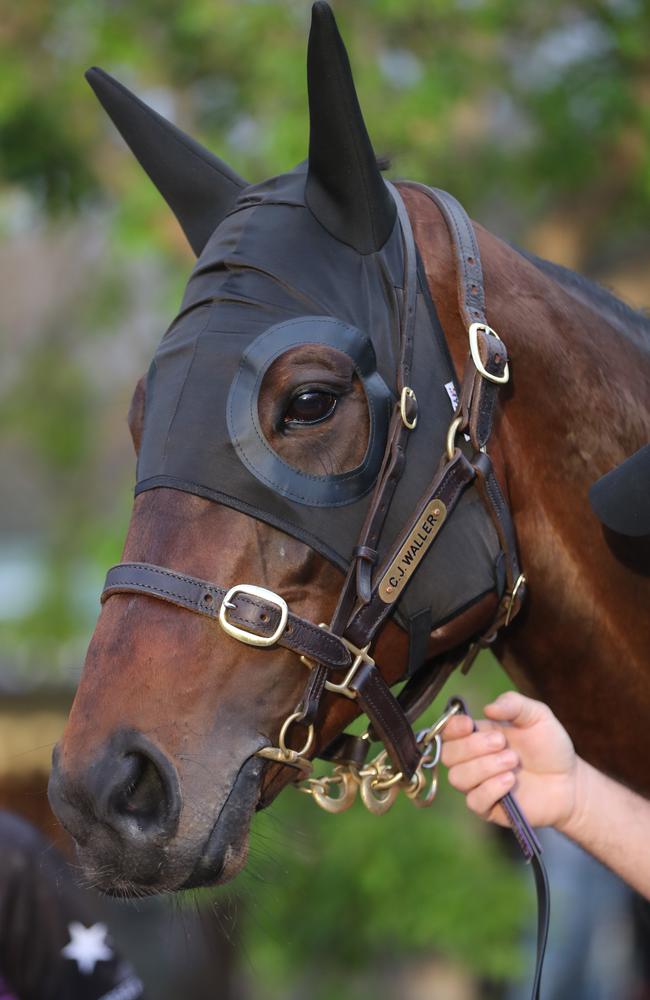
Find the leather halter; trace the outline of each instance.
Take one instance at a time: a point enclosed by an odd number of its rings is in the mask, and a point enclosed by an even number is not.
[[[272,592],[248,585],[233,586],[229,591],[215,584],[146,563],[123,563],[109,570],[101,602],[118,593],[146,594],[219,621],[229,635],[254,646],[269,647],[277,643],[296,652],[312,670],[301,703],[284,724],[279,748],[265,748],[259,753],[281,764],[305,766],[324,689],[356,699],[371,723],[368,740],[341,733],[319,756],[339,762],[363,763],[372,739],[382,740],[398,774],[406,781],[412,778],[423,755],[410,724],[432,702],[453,669],[463,660],[466,670],[481,647],[491,642],[518,612],[525,594],[525,580],[519,568],[514,527],[486,449],[490,437],[499,386],[508,381],[508,357],[505,345],[487,323],[481,262],[473,226],[461,205],[448,193],[411,182],[403,186],[422,192],[437,205],[449,230],[457,269],[459,310],[469,332],[470,352],[444,454],[426,490],[383,564],[378,567],[378,545],[391,502],[407,460],[409,436],[417,421],[417,400],[409,385],[412,361],[417,287],[417,253],[409,217],[399,192],[391,185],[401,227],[405,263],[403,303],[400,315],[400,359],[397,374],[397,400],[393,409],[383,461],[361,533],[329,627],[317,626],[290,612],[284,600]],[[369,654],[370,646],[394,608],[400,585],[391,583],[390,568],[415,531],[424,528],[428,544],[435,544],[435,531],[452,512],[468,485],[474,484],[496,529],[504,559],[506,587],[489,628],[481,635],[466,636],[461,656],[445,656],[419,670],[396,699]],[[532,996],[537,998],[548,925],[548,886],[539,843],[511,794],[501,800],[526,860],[533,862],[538,896],[538,957]],[[308,740],[301,752],[288,749],[284,736],[295,721],[308,727]],[[467,435],[474,453],[470,460],[454,442],[459,432]],[[334,682],[330,676],[345,671],[343,681]]]

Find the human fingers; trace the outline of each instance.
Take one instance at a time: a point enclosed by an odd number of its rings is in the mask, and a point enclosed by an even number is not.
[[[490,719],[508,722],[513,725],[525,728],[534,725],[550,716],[550,709],[543,703],[529,698],[516,691],[509,691],[502,694],[491,703],[485,706],[484,712]]]
[[[500,774],[514,770],[519,765],[519,758],[515,751],[508,748],[503,751],[471,759],[450,767],[448,776],[450,784],[455,788],[465,793],[469,792],[489,780]]]
[[[464,714],[454,716],[449,720],[442,731],[442,738],[443,742],[455,740],[467,736],[473,732],[473,720],[468,716]]]
[[[458,738],[444,743],[441,758],[444,766],[451,767],[465,761],[492,754],[503,749],[506,745],[506,738],[503,732],[497,728],[488,730],[480,730],[462,738]]]
[[[473,720],[471,716],[463,714],[461,715],[453,716],[446,724],[443,729],[441,735],[443,742],[463,737],[477,730],[494,730],[497,726],[494,722],[484,719]]]
[[[470,810],[485,818],[489,818],[494,808],[503,796],[515,786],[516,776],[510,769],[492,777],[470,791],[466,796],[466,804]]]

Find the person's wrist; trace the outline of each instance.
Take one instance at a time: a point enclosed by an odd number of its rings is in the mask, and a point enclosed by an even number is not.
[[[579,832],[584,820],[589,794],[589,765],[577,755],[570,777],[567,811],[554,825],[557,830],[574,840],[579,839]]]

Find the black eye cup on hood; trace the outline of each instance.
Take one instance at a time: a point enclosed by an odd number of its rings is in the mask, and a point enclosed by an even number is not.
[[[245,351],[229,392],[227,403],[227,425],[231,441],[240,460],[255,477],[280,495],[300,504],[317,507],[341,506],[352,503],[368,492],[375,483],[384,452],[394,396],[377,371],[375,353],[370,339],[357,329],[331,317],[307,316],[274,325],[254,340]],[[364,390],[369,412],[369,440],[363,460],[357,467],[344,473],[320,476],[304,472],[288,464],[273,450],[261,429],[258,412],[259,394],[264,377],[272,363],[289,349],[306,344],[318,344],[335,348],[350,357]],[[306,387],[302,391],[305,396],[314,393],[337,396],[323,387]],[[310,422],[314,423],[327,418],[337,406],[335,397],[328,411]],[[305,412],[313,405],[316,411],[323,401],[303,400]],[[297,402],[295,393],[289,407]]]

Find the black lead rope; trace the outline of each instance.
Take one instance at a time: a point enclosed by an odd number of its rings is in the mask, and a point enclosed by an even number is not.
[[[524,856],[526,862],[531,864],[534,876],[537,900],[537,940],[536,961],[531,994],[531,1000],[539,1000],[540,996],[541,979],[548,935],[550,916],[550,890],[546,868],[542,856],[542,847],[533,829],[526,819],[513,793],[506,793],[499,801],[509,819],[512,831]],[[456,695],[448,701],[447,710],[457,704],[461,712],[471,719],[475,732],[477,727],[463,699]]]

